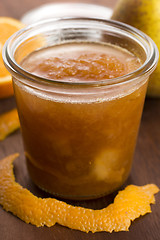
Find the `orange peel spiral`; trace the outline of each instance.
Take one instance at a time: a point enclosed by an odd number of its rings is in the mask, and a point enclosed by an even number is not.
[[[105,231],[109,232],[116,231],[127,231],[132,221],[144,214],[151,212],[150,204],[155,202],[154,194],[158,192],[159,190],[157,186],[153,184],[149,184],[144,186],[139,186],[129,185],[115,197],[114,202],[105,208],[100,210],[94,210],[81,207],[75,207],[53,198],[39,198],[35,196],[28,190],[24,188],[19,184],[15,182],[15,178],[13,172],[13,161],[20,154],[13,154],[0,161],[0,203],[6,211],[9,211],[27,223],[30,223],[39,227],[45,225],[49,227],[54,225],[56,222],[72,229],[80,230],[86,232],[94,232]]]

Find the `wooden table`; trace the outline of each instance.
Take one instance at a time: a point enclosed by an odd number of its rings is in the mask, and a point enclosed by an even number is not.
[[[131,225],[129,232],[122,232],[109,234],[104,232],[92,234],[92,233],[87,234],[79,231],[68,229],[57,224],[50,228],[45,227],[39,228],[25,223],[11,214],[4,211],[0,206],[0,239],[3,240],[52,240],[82,240],[93,239],[100,240],[104,239],[111,240],[134,240],[132,239],[141,240],[160,240],[160,194],[156,194],[156,205],[152,205],[152,213],[138,219]],[[149,183],[154,183],[160,186],[160,99],[147,99],[145,105],[136,150],[132,171],[130,176],[125,185],[130,184],[134,184],[141,185]],[[26,169],[20,130],[6,138],[6,140],[0,142],[0,159],[12,153],[17,152],[21,154],[19,159],[15,160],[15,170],[16,180],[23,186],[28,188],[32,192],[38,196],[47,197],[45,193],[36,188],[31,182]],[[25,12],[46,2],[43,0],[22,0],[24,1],[16,0],[0,0],[0,16],[8,16],[16,18],[20,18]],[[112,201],[116,194],[116,193],[96,200],[79,202],[71,203],[73,204],[98,209],[105,207]],[[13,97],[5,100],[0,100],[0,113],[8,110],[15,106],[15,101]],[[88,3],[97,3],[108,6],[113,7],[117,0],[108,1],[110,0],[100,0],[94,1],[92,0]]]

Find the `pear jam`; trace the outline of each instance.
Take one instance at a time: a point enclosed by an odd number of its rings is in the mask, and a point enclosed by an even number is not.
[[[112,83],[113,78],[117,78],[127,74],[133,72],[141,66],[141,60],[125,49],[109,44],[104,45],[97,43],[84,43],[67,43],[35,51],[27,56],[21,63],[21,67],[36,76],[42,77],[46,79],[46,89],[48,84],[56,84],[58,90],[49,91],[37,90],[26,85],[21,86],[15,79],[14,86],[20,119],[28,170],[33,182],[41,188],[55,195],[66,198],[75,199],[89,199],[98,197],[112,192],[122,185],[127,178],[130,172],[136,141],[147,85],[147,79],[128,86],[118,82]],[[104,81],[104,86],[99,87],[99,83]],[[107,86],[107,90],[102,90]],[[60,93],[59,88],[62,89]]]

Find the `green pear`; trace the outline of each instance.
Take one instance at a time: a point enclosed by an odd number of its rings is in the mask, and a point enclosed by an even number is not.
[[[119,0],[116,6],[115,7],[112,17],[112,19],[120,21],[131,25],[139,29],[145,33],[153,39],[160,51],[160,0]],[[156,69],[152,75],[150,76],[149,87],[148,85],[147,95],[151,97],[160,97],[160,62],[159,62]]]

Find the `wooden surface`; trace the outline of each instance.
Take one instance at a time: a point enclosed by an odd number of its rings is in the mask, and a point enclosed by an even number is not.
[[[112,233],[112,234],[103,232],[103,233],[88,234],[63,227],[57,224],[50,228],[45,227],[39,228],[25,223],[11,214],[6,212],[0,207],[0,240],[50,240],[88,240],[86,239],[100,240],[104,239],[111,240],[134,240],[132,239],[141,240],[160,240],[160,194],[156,194],[156,205],[152,205],[152,213],[134,221],[130,228],[129,232]],[[141,185],[149,183],[154,183],[160,186],[160,99],[147,99],[145,105],[140,129],[132,171],[129,178],[125,184],[134,184]],[[48,195],[41,191],[33,185],[29,178],[25,165],[21,135],[20,131],[17,131],[6,139],[0,143],[0,159],[14,152],[20,152],[20,158],[15,161],[15,170],[16,180],[23,186],[28,188],[32,192],[38,196],[47,197]],[[43,0],[22,0],[24,1],[16,0],[0,0],[0,16],[9,16],[19,18],[27,11],[46,2]],[[71,204],[89,207],[95,209],[99,209],[104,207],[112,201],[116,193],[100,199],[90,201],[76,202]],[[4,112],[15,106],[15,101],[13,97],[5,100],[0,100],[0,113]],[[116,1],[102,0],[96,1],[92,0],[88,3],[95,3],[113,7]]]

